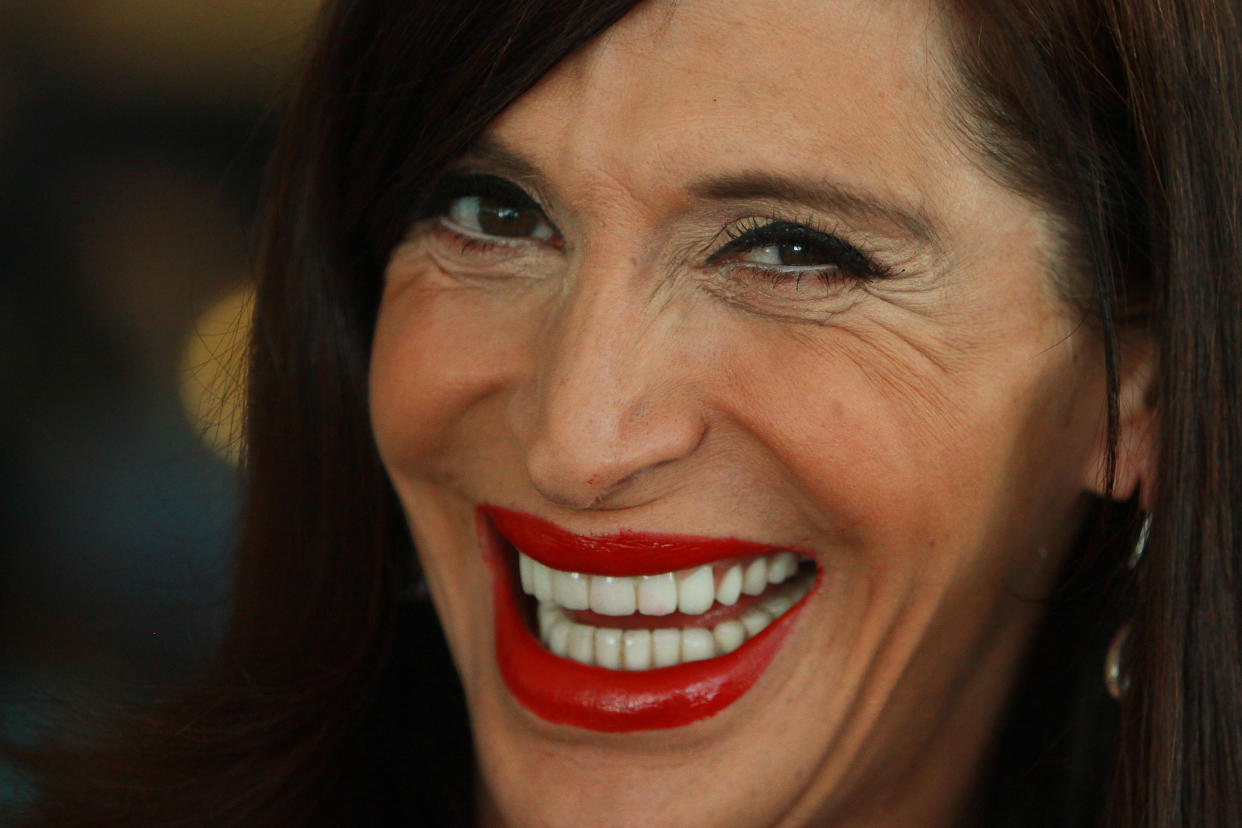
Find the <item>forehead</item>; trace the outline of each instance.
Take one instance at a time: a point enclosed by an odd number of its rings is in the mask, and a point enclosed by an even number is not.
[[[931,5],[905,0],[785,0],[743,3],[710,0],[644,3],[588,47],[561,64],[495,122],[490,134],[531,158],[542,170],[560,169],[615,183],[637,193],[655,194],[705,170],[765,170],[793,177],[830,178],[833,182],[905,201],[923,201],[952,159],[943,80],[948,48]]]

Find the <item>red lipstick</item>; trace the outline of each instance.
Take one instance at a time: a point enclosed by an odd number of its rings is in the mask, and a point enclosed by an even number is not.
[[[673,571],[728,558],[770,554],[783,548],[734,539],[628,532],[607,536],[580,536],[533,516],[490,505],[478,508],[478,532],[493,574],[496,656],[501,675],[515,698],[530,711],[550,722],[605,732],[622,732],[679,727],[714,715],[740,698],[762,675],[786,638],[806,598],[736,650],[714,658],[650,670],[624,671],[582,664],[551,653],[540,644],[524,619],[506,541],[540,562],[558,569],[608,575],[639,575]]]
[[[729,538],[715,538],[675,534],[642,533],[625,531],[610,536],[587,536],[575,534],[534,516],[494,506],[480,507],[501,535],[512,545],[534,559],[554,569],[618,576],[648,575],[684,569],[720,560],[772,554],[786,548]]]

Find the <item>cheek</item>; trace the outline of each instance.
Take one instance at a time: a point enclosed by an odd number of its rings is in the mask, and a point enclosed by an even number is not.
[[[1078,461],[1089,449],[1092,426],[1072,401],[1089,397],[1089,381],[1064,351],[1015,348],[1013,343],[997,343],[997,351],[1010,354],[1007,360],[976,359],[969,370],[947,371],[916,349],[895,344],[892,337],[871,337],[838,330],[829,332],[817,343],[757,342],[730,355],[732,409],[747,431],[759,437],[793,479],[802,504],[848,548],[858,550],[868,569],[904,570],[913,578],[934,568],[952,569],[978,550],[1007,550],[1021,555],[1032,526],[1069,502],[1078,493]]]
[[[503,309],[460,290],[411,287],[389,289],[381,304],[373,344],[370,369],[371,419],[381,456],[392,474],[433,464],[466,433],[485,404],[498,400],[498,393],[525,361],[525,325],[505,315]],[[478,444],[478,431],[474,440],[464,444]]]

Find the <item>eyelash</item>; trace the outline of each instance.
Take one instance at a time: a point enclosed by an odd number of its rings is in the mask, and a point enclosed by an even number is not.
[[[886,268],[813,217],[806,217],[792,221],[778,214],[771,214],[764,218],[752,217],[727,227],[722,231],[730,240],[707,258],[708,265],[731,264],[733,268],[758,274],[776,285],[788,282],[792,276],[798,288],[804,275],[811,275],[828,286],[844,280],[869,281],[891,275]],[[791,247],[796,245],[810,248],[820,264],[800,266],[794,265],[780,265],[766,266],[744,262],[729,263],[724,260],[732,254],[753,252],[763,248]]]
[[[865,282],[889,276],[887,269],[811,216],[795,220],[775,214],[763,218],[753,217],[726,227],[720,232],[729,239],[705,260],[709,266],[726,265],[729,270],[759,277],[775,286],[787,286],[792,279],[795,289],[808,274],[829,287],[843,281]],[[563,243],[561,234],[536,201],[518,185],[501,177],[484,174],[445,173],[435,184],[420,216],[437,219],[436,231],[442,233],[457,246],[461,255],[486,255],[533,242],[560,249]],[[487,198],[523,210],[533,210],[551,230],[555,241],[516,236],[507,241],[501,236],[483,237],[464,233],[450,225],[448,215],[453,204],[463,198]],[[763,248],[808,247],[820,264],[801,266],[769,266],[741,261],[727,262],[729,256],[750,253]]]
[[[447,219],[451,206],[459,200],[466,198],[488,198],[505,205],[525,210],[533,210],[551,229],[557,241],[549,246],[560,249],[561,232],[553,225],[537,202],[518,185],[501,177],[483,174],[445,173],[433,186],[430,197],[419,211],[419,217],[423,219],[434,218],[438,223],[437,230],[447,235],[458,247],[461,254],[486,254],[527,242],[525,238],[515,237],[510,241],[501,241],[499,236],[485,237],[468,234],[449,226]]]

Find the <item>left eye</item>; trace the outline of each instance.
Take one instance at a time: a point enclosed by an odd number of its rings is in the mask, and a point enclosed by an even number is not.
[[[538,208],[489,195],[470,195],[455,198],[448,205],[445,218],[452,228],[468,235],[518,239],[527,238],[539,241],[551,241],[556,233]]]
[[[767,245],[750,249],[738,260],[753,264],[780,267],[822,267],[825,263],[823,253],[811,245],[803,242],[789,242],[782,244]]]
[[[877,274],[878,270],[866,256],[854,246],[837,236],[802,225],[781,221],[776,221],[749,227],[738,232],[730,232],[731,240],[709,258],[710,264],[734,264],[778,271],[834,271],[860,278],[868,278]]]

